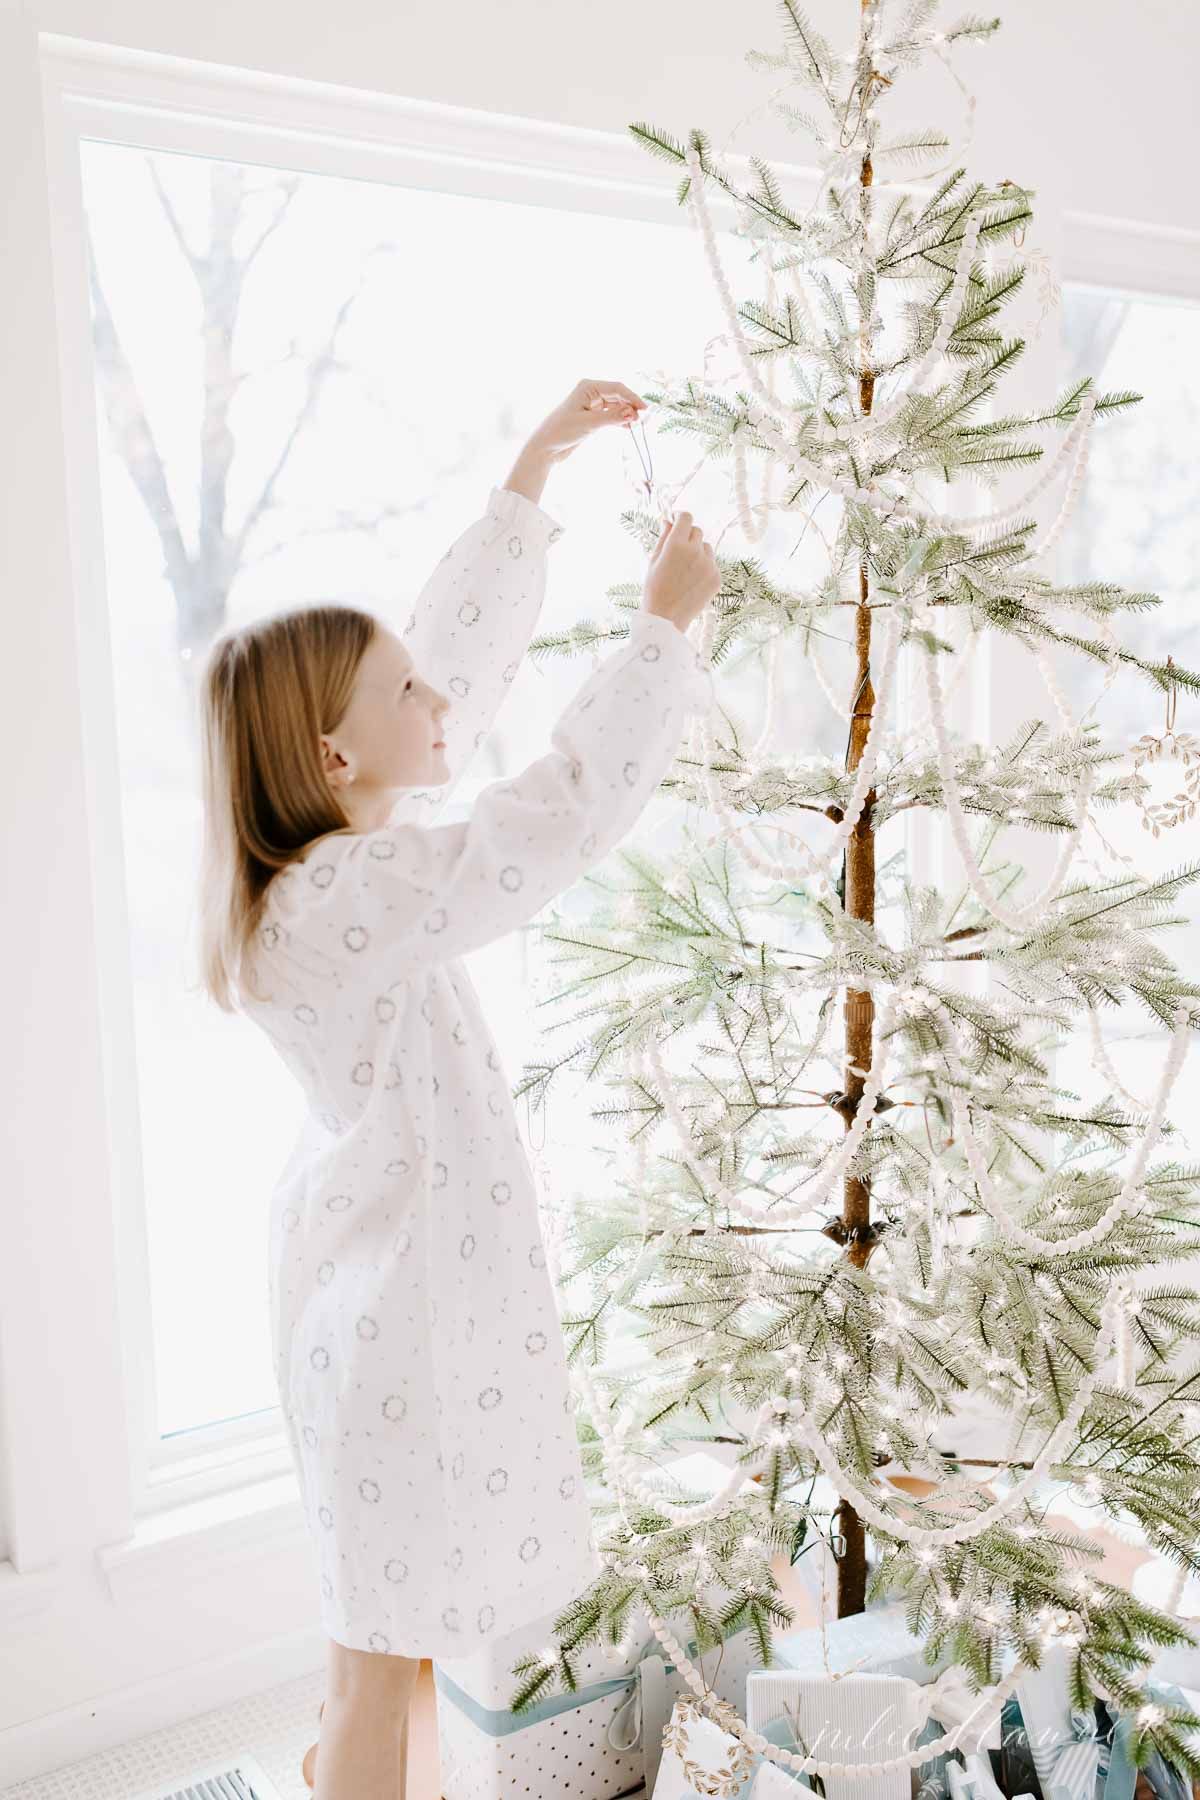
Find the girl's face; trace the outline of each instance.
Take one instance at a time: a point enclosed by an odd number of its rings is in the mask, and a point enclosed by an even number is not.
[[[319,738],[324,769],[343,806],[352,801],[357,811],[388,806],[394,789],[437,785],[448,778],[441,725],[450,701],[424,681],[399,637],[382,625],[361,659],[348,709],[336,730]]]

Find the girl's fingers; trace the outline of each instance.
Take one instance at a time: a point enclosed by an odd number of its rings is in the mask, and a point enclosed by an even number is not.
[[[626,384],[618,381],[585,381],[578,384],[580,389],[586,394],[585,406],[590,409],[606,401],[612,404],[624,403],[638,409],[645,409],[648,403]]]

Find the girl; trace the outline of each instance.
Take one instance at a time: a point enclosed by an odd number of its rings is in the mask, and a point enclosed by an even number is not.
[[[318,1758],[320,1800],[393,1800],[403,1794],[408,1705],[420,1658],[460,1659],[581,1594],[601,1572],[582,1475],[556,1304],[508,1084],[461,957],[531,920],[627,834],[669,767],[689,710],[709,702],[712,684],[685,631],[721,585],[713,551],[685,511],[660,532],[628,638],[590,675],[551,731],[552,749],[513,778],[487,785],[462,823],[432,822],[491,725],[537,621],[546,585],[546,550],[563,529],[538,503],[549,468],[600,426],[631,421],[646,403],[622,383],[580,382],[535,432],[480,518],[452,545],[423,588],[401,637],[368,613],[335,604],[291,610],[226,635],[213,646],[202,683],[205,819],[203,957],[206,986],[220,1006],[243,1010],[265,1030],[307,1095],[309,1112],[271,1199],[269,1251],[272,1338],[281,1404],[318,1567],[330,1678]]]

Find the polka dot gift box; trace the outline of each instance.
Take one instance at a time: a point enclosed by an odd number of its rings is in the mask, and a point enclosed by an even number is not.
[[[524,1654],[541,1652],[553,1642],[553,1612],[469,1658],[435,1661],[442,1790],[445,1800],[490,1800],[558,1796],[576,1800],[612,1800],[640,1789],[657,1797],[664,1734],[675,1700],[688,1691],[684,1675],[663,1659],[659,1642],[649,1629],[640,1649],[619,1662],[606,1645],[589,1645],[576,1659],[578,1686],[574,1694],[560,1688],[517,1715],[508,1706],[519,1682],[510,1669]],[[744,1630],[697,1659],[694,1641],[686,1646],[719,1697],[740,1710],[744,1705],[748,1672],[757,1665],[752,1633]],[[712,1489],[725,1479],[729,1470],[718,1459],[700,1451],[670,1463],[670,1471],[689,1488]]]

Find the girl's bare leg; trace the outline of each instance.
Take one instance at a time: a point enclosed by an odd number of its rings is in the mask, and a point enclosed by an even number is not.
[[[329,1639],[328,1686],[319,1739],[314,1800],[405,1800],[409,1712],[419,1669],[419,1660],[351,1649]]]

